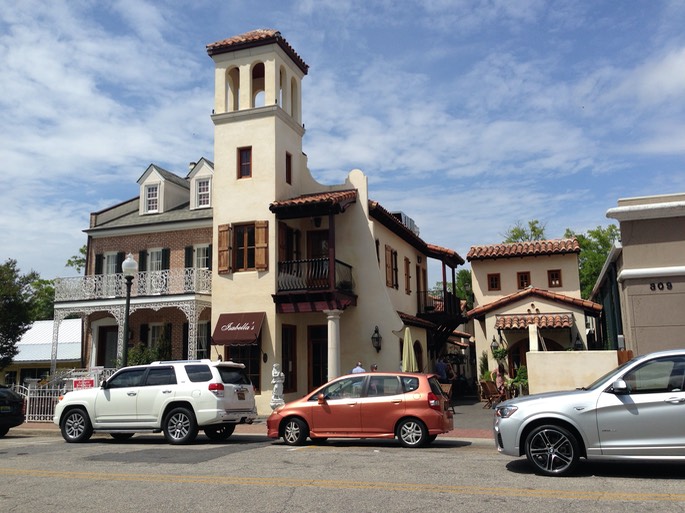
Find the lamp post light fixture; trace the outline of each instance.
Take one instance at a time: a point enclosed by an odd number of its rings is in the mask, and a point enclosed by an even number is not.
[[[371,341],[373,346],[376,350],[378,353],[381,349],[382,336],[380,334],[378,326],[375,326],[374,332],[373,333],[371,337]]]
[[[124,276],[126,284],[126,296],[124,322],[124,341],[122,355],[122,367],[127,366],[128,353],[129,333],[130,298],[132,282],[134,277],[138,271],[138,264],[130,252],[122,264],[122,272]]]
[[[500,345],[495,338],[494,334],[490,345],[491,351],[494,353],[498,348],[499,350]]]

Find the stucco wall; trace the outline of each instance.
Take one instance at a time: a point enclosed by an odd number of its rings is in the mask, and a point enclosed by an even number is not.
[[[604,374],[618,366],[618,359],[616,351],[567,351],[553,352],[527,352],[527,365],[530,394],[563,390],[570,390],[589,385]]]

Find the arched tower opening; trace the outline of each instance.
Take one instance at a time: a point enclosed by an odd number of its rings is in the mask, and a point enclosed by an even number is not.
[[[239,111],[240,104],[239,106],[240,91],[240,73],[239,68],[234,67],[226,71],[226,96],[225,103],[227,112]]]
[[[252,88],[251,95],[252,107],[260,107],[265,105],[265,67],[263,62],[258,62],[252,66],[252,81],[251,79]]]

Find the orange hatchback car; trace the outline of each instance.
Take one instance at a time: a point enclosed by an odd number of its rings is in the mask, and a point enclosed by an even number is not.
[[[308,437],[314,442],[324,441],[328,438],[397,438],[404,447],[421,447],[435,440],[438,435],[453,430],[453,414],[448,408],[447,399],[442,392],[437,376],[414,373],[392,373],[374,372],[353,374],[336,378],[300,399],[276,408],[267,420],[268,436],[275,439],[282,438],[287,445],[302,445]]]

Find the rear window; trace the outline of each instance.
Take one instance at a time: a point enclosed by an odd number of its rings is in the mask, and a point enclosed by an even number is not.
[[[444,395],[439,381],[436,377],[433,377],[429,379],[430,388],[431,387],[432,392],[439,397],[443,395]]]
[[[235,368],[220,366],[216,367],[219,371],[223,384],[246,385],[251,384],[251,383],[244,370],[240,368]]]
[[[414,391],[419,388],[419,378],[415,377],[402,377],[401,379],[405,393]]]
[[[193,382],[201,382],[210,381],[213,377],[209,366],[201,364],[192,364],[188,365],[185,365],[185,369],[190,381]]]

